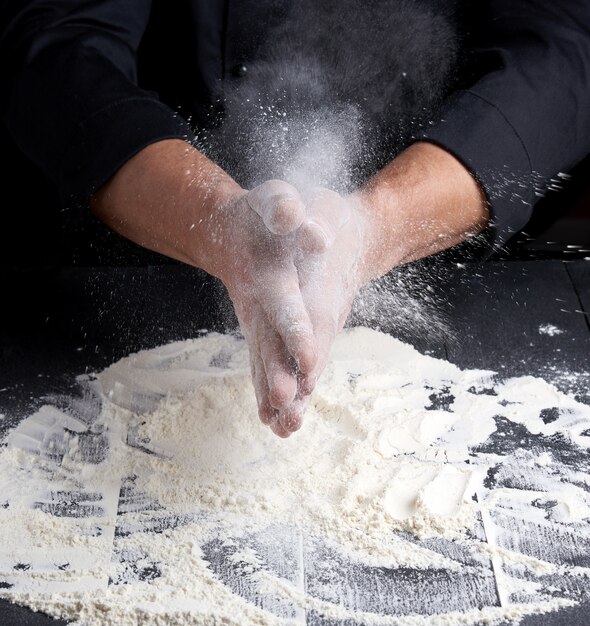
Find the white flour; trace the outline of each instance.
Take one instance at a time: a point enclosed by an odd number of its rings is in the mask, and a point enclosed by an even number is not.
[[[257,420],[245,345],[234,337],[214,334],[133,355],[108,368],[91,384],[104,398],[101,411],[90,410],[97,402],[89,397],[65,411],[47,405],[12,431],[0,453],[0,518],[4,538],[0,552],[0,595],[48,613],[92,625],[284,624],[321,623],[326,617],[366,624],[464,624],[517,622],[523,615],[554,610],[588,596],[590,539],[589,448],[590,410],[540,379],[529,377],[499,381],[490,372],[462,371],[447,362],[424,356],[393,338],[364,328],[340,334],[301,431],[285,441],[277,438]]]
[[[539,334],[550,336],[554,336],[558,335],[563,334],[563,330],[551,324],[541,324],[538,329]]]

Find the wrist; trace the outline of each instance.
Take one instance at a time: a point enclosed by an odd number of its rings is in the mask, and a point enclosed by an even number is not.
[[[400,199],[398,190],[384,181],[377,182],[367,185],[354,194],[353,198],[357,206],[361,222],[361,254],[362,262],[359,268],[360,283],[364,284],[386,273],[401,263],[404,253],[398,223]]]
[[[233,220],[232,211],[240,197],[248,193],[230,177],[225,175],[212,177],[205,186],[201,185],[198,189],[187,188],[184,199],[186,219],[182,247],[189,259],[189,263],[226,282],[228,278],[227,271],[234,263],[228,263],[228,251],[234,236],[232,225]]]
[[[376,277],[403,263],[409,262],[450,247],[459,243],[469,236],[481,232],[488,222],[488,204],[482,188],[468,169],[450,153],[433,144],[421,142],[409,147],[375,176],[356,194],[365,208],[370,226],[367,247],[368,268]]]
[[[166,225],[160,232],[161,237],[168,233],[172,234],[171,241],[175,247],[172,256],[218,277],[217,262],[220,256],[218,250],[226,236],[227,220],[222,218],[227,212],[227,207],[238,197],[246,193],[235,180],[213,162],[191,146],[178,146],[170,146],[173,150],[166,160],[170,173],[170,177],[163,189],[169,188],[169,200],[162,203],[161,208]],[[158,158],[160,162],[163,155],[159,153]]]
[[[91,198],[91,208],[108,226],[140,245],[215,274],[215,259],[220,256],[215,247],[223,237],[220,227],[218,215],[223,207],[244,192],[230,176],[194,148],[182,140],[164,140],[147,146],[123,165],[113,177]]]

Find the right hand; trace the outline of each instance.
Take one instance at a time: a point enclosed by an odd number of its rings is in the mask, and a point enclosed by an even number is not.
[[[298,377],[315,368],[317,350],[312,326],[302,300],[297,272],[294,264],[295,248],[292,241],[306,213],[295,188],[281,181],[269,181],[249,192],[244,190],[220,168],[184,141],[173,139],[153,143],[128,160],[92,197],[91,206],[96,215],[116,231],[143,246],[202,269],[222,280],[228,289],[252,355],[252,368],[261,419],[279,435],[287,436],[288,432],[277,419],[279,411],[290,405],[297,394]]]

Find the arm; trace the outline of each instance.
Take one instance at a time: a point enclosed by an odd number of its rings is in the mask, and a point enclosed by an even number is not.
[[[347,199],[313,201],[308,213],[330,232],[328,249],[300,265],[304,295],[319,343],[318,365],[301,383],[303,395],[312,389],[326,362],[333,337],[344,324],[356,290],[366,282],[400,264],[451,246],[489,225],[495,246],[499,246],[528,222],[534,201],[560,171],[567,171],[590,151],[590,81],[590,3],[571,0],[555,3],[544,0],[489,0],[477,4],[481,22],[473,34],[479,69],[468,88],[459,91],[446,103],[439,120],[420,135],[420,140],[397,157],[356,194]],[[343,225],[336,216],[340,213],[329,205],[338,205],[350,217]],[[300,416],[304,407],[303,403],[291,409]]]
[[[121,166],[115,175],[91,197],[90,208],[106,225],[141,246],[202,269],[223,280],[228,281],[225,245],[221,237],[213,238],[214,219],[224,206],[241,197],[245,192],[229,175],[186,142],[179,140],[165,140],[148,146]]]
[[[7,86],[6,95],[1,104],[5,123],[22,151],[56,183],[64,201],[73,198],[85,200],[108,179],[129,158],[151,143],[166,138],[192,136],[188,125],[153,95],[137,86],[136,53],[149,18],[150,0],[130,0],[122,3],[112,0],[89,0],[82,2],[74,0],[6,0],[0,10],[0,60]]]
[[[301,222],[303,209],[294,190],[270,184],[248,195],[231,178],[183,140],[192,136],[187,124],[153,95],[138,88],[135,56],[149,17],[150,0],[84,0],[7,0],[0,10],[0,62],[8,77],[9,89],[1,105],[5,122],[20,148],[56,183],[64,200],[92,198],[92,208],[106,223],[135,242],[201,268],[225,281],[253,355],[253,373],[261,403],[261,414],[269,423],[277,408],[292,401],[298,387],[292,361],[302,373],[315,365],[315,342],[301,296],[291,251],[285,244],[287,234]]]
[[[424,257],[453,246],[482,231],[488,223],[489,215],[488,203],[481,187],[465,166],[448,152],[435,145],[423,141],[412,145],[374,176],[356,195],[365,213],[366,227],[361,284],[384,274],[394,267]]]
[[[300,425],[307,399],[327,362],[332,341],[345,322],[358,289],[371,280],[399,265],[432,254],[462,241],[467,237],[478,233],[487,225],[488,205],[481,187],[467,169],[445,150],[429,143],[419,142],[408,148],[356,193],[346,198],[327,190],[320,190],[316,196],[308,199],[306,228],[299,231],[298,248],[310,251],[299,259],[298,266],[302,293],[318,343],[318,364],[299,381],[300,391],[298,399],[279,415],[279,421],[286,430],[293,430]],[[324,247],[311,247],[306,240],[307,232],[322,231]]]
[[[536,198],[545,192],[552,179],[560,172],[566,172],[590,151],[590,82],[587,78],[590,72],[590,3],[577,0],[550,1],[546,0],[489,0],[478,3],[479,23],[471,34],[475,50],[476,71],[472,82],[450,99],[442,112],[440,121],[427,129],[421,137],[446,149],[470,169],[481,184],[489,200],[495,245],[499,246],[523,227],[530,217]]]
[[[249,192],[242,189],[230,176],[187,143],[179,140],[167,140],[152,144],[127,161],[92,198],[91,208],[107,225],[138,244],[200,268],[221,279],[227,288],[250,349],[251,367],[261,417],[280,437],[289,434],[274,420],[277,412],[291,404],[297,393],[297,378],[315,368],[317,356],[316,342],[310,320],[303,301],[295,261],[297,254],[293,244],[294,234],[303,221],[305,211],[296,191],[289,185],[280,181],[269,181]]]

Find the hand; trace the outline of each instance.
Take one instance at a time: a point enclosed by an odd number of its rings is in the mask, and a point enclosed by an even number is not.
[[[225,248],[236,252],[236,261],[219,269],[218,274],[227,287],[250,350],[252,377],[258,403],[260,419],[279,436],[286,437],[299,428],[308,399],[327,360],[332,342],[348,316],[355,293],[360,285],[364,220],[358,199],[346,199],[328,189],[317,189],[306,196],[307,210],[295,189],[283,181],[268,181],[250,192],[239,194],[216,214],[216,230],[224,232]]]
[[[426,143],[418,143],[411,146],[369,181],[367,185],[351,196],[343,197],[329,190],[317,189],[304,199],[307,207],[307,216],[298,232],[297,248],[299,252],[296,262],[303,297],[317,341],[317,361],[314,368],[299,378],[295,401],[278,413],[278,420],[283,429],[292,431],[300,426],[307,400],[327,361],[334,337],[344,325],[356,293],[361,286],[399,265],[449,247],[479,232],[485,227],[488,217],[487,203],[483,191],[468,170],[457,160],[442,148]]]
[[[316,365],[307,372],[301,372],[298,378],[297,392],[292,402],[278,411],[276,417],[279,426],[288,434],[299,428],[309,398],[321,373],[326,365],[334,338],[344,325],[350,311],[354,297],[364,281],[364,251],[369,223],[367,213],[360,200],[355,196],[343,197],[329,189],[317,188],[305,196],[307,214],[301,226],[295,234],[295,262],[304,303],[313,329],[317,348]]]
[[[260,419],[279,436],[286,437],[299,425],[291,419],[288,409],[298,397],[299,388],[298,379],[304,378],[315,369],[317,358],[317,344],[310,319],[300,291],[300,281],[295,263],[298,253],[296,242],[302,236],[312,247],[320,245],[315,240],[317,233],[313,231],[306,233],[306,227],[301,227],[306,212],[296,189],[281,181],[268,181],[249,192],[241,192],[231,197],[228,203],[218,209],[210,226],[211,255],[210,271],[219,276],[226,286],[250,349],[252,377],[258,402]],[[213,257],[219,257],[216,264]]]
[[[146,147],[127,162],[91,199],[92,210],[109,226],[141,245],[203,269],[221,279],[228,289],[251,350],[253,375],[262,418],[281,437],[288,434],[276,420],[276,413],[293,401],[297,392],[297,376],[311,371],[315,366],[317,351],[311,323],[302,300],[294,258],[293,238],[305,215],[303,204],[294,188],[279,181],[270,181],[247,193],[221,169],[192,147],[180,140],[165,140]]]

